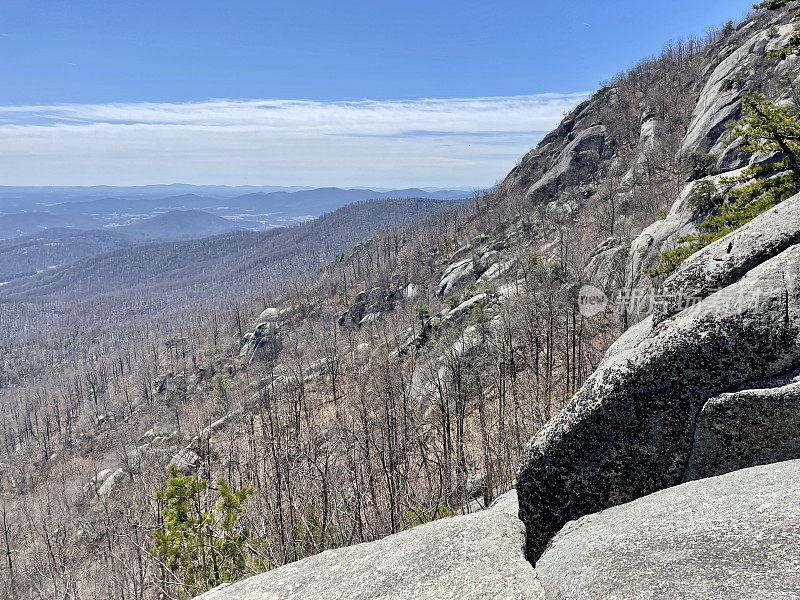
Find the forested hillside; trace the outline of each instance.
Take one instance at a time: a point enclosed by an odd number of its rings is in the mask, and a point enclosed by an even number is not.
[[[642,299],[661,283],[661,261],[736,194],[721,189],[716,204],[697,204],[697,181],[715,181],[753,163],[773,164],[782,156],[752,148],[727,123],[743,115],[742,95],[760,91],[770,105],[793,102],[800,68],[796,54],[799,2],[780,2],[777,10],[758,10],[699,39],[682,40],[606,82],[590,99],[577,107],[490,192],[434,213],[429,202],[410,206],[390,201],[344,208],[308,225],[263,234],[236,233],[204,241],[120,250],[1,288],[3,345],[5,419],[0,436],[4,498],[0,542],[9,552],[1,574],[8,598],[187,598],[225,579],[205,561],[229,559],[225,578],[234,579],[336,547],[373,540],[432,519],[481,506],[512,486],[523,445],[576,393],[620,333],[653,310]],[[197,513],[217,514],[219,523],[186,531],[170,525],[178,487]],[[597,312],[583,310],[582,288],[591,283],[611,301]],[[140,314],[162,315],[139,328]],[[226,505],[236,518],[220,519]]]

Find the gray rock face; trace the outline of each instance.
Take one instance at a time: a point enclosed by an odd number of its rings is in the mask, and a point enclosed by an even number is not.
[[[437,294],[442,297],[446,297],[450,295],[455,286],[472,277],[474,272],[474,265],[472,259],[464,259],[448,265],[444,272],[437,290]]]
[[[122,468],[118,468],[104,479],[97,492],[98,496],[111,496],[117,488],[122,484],[126,475],[124,470]]]
[[[513,491],[498,499],[488,510],[470,515],[443,519],[377,541],[326,552],[225,587],[218,588],[200,596],[202,600],[481,600],[488,598],[500,600],[543,600],[544,596],[533,569],[523,556],[524,530],[516,515],[516,496]]]
[[[156,424],[136,440],[138,445],[149,445],[161,438],[168,438],[178,433],[177,430],[170,426],[162,424]]]
[[[273,307],[268,307],[258,316],[257,323],[267,322],[272,321],[278,320],[280,316],[280,312],[279,308]]]
[[[757,83],[767,69],[762,67],[770,39],[766,28],[759,28],[743,41],[741,45],[717,65],[707,79],[699,98],[690,124],[680,150],[680,155],[688,155],[691,151],[710,152],[719,156],[727,147],[729,140],[723,138],[726,122],[739,116],[741,109],[740,99],[746,90],[757,87]],[[732,83],[738,79],[744,79],[740,84]],[[774,62],[765,65],[774,68]],[[776,14],[774,18],[781,18]]]
[[[647,268],[653,267],[660,262],[661,253],[675,247],[678,238],[698,231],[696,221],[698,217],[688,205],[688,201],[694,182],[686,184],[664,219],[656,221],[642,231],[632,242],[628,253],[625,271],[625,287],[629,290],[640,290],[644,292],[651,290],[653,286],[651,278],[642,271]],[[653,307],[648,303],[629,306],[630,318],[637,320],[653,311]],[[734,171],[723,174],[704,178],[703,180],[719,184],[720,178],[734,176],[741,171]]]
[[[446,314],[443,319],[445,321],[468,314],[475,307],[483,303],[488,302],[489,298],[488,294],[484,293],[480,293],[461,303]]]
[[[190,448],[188,447],[183,449],[173,456],[171,462],[178,470],[180,472],[184,474],[188,474],[197,468],[201,461],[200,456]]]
[[[634,349],[652,334],[653,326],[652,314],[626,330],[608,349],[599,365],[601,367],[612,360],[616,356]]]
[[[692,301],[703,298],[739,279],[748,271],[791,246],[800,242],[800,193],[762,214],[740,228],[689,257],[675,274],[665,281],[663,292],[668,301],[656,307],[654,314],[654,323],[659,323]],[[794,275],[797,271],[790,271],[787,276]]]
[[[573,181],[565,182],[565,177],[577,179],[588,169],[588,164],[599,159],[603,154],[606,143],[606,131],[603,125],[594,125],[577,133],[572,141],[563,149],[545,175],[533,184],[527,191],[528,196],[555,188],[562,183],[574,183]]]
[[[537,573],[549,600],[620,600],[643,599],[674,600],[797,600],[800,596],[800,485],[800,460],[750,468],[722,476],[684,484],[569,523],[554,539],[537,564]]]
[[[684,478],[688,481],[736,470],[752,465],[765,464],[791,458],[800,458],[800,382],[796,379],[786,385],[758,388],[723,394],[707,401],[698,416],[692,449]]]
[[[243,344],[240,352],[240,356],[247,356],[251,361],[255,356],[259,350],[265,351],[269,351],[274,345],[278,343],[279,329],[275,322],[260,322],[254,330],[255,331],[245,334],[242,340]]]
[[[402,297],[402,292],[395,290],[386,291],[380,287],[374,287],[368,291],[363,291],[356,295],[352,304],[339,318],[338,323],[343,326],[357,327],[375,322],[383,313],[393,310],[396,302]]]
[[[800,246],[793,245],[774,257],[761,263],[733,283],[661,323],[636,345],[611,355],[589,379],[568,405],[533,438],[522,455],[518,477],[520,516],[527,526],[529,558],[536,560],[552,535],[568,521],[682,482],[692,448],[696,421],[707,399],[738,388],[747,381],[768,378],[794,370],[800,361]]]

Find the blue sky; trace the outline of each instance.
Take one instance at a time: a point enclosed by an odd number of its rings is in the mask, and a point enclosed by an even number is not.
[[[3,0],[0,9],[0,177],[7,184],[124,184],[176,182],[305,185],[488,185],[505,173],[584,94],[643,57],[658,52],[667,41],[743,16],[749,3],[729,0],[512,2],[504,1],[381,2],[155,1]]]

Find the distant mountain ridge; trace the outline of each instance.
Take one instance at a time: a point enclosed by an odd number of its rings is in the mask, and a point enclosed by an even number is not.
[[[119,227],[123,234],[138,240],[149,241],[173,241],[185,239],[194,239],[229,233],[243,228],[231,220],[196,209],[188,210],[172,210],[166,213],[155,216],[130,225]]]
[[[265,231],[239,230],[206,238],[144,245],[120,240],[126,228],[118,228],[86,233],[98,236],[108,251],[102,254],[85,254],[55,268],[28,268],[38,276],[31,278],[20,278],[0,287],[0,301],[66,302],[65,306],[89,307],[98,302],[118,306],[120,310],[158,311],[169,305],[185,304],[189,299],[230,298],[242,294],[257,283],[267,285],[307,273],[374,232],[396,225],[412,222],[432,213],[459,205],[459,200],[405,199],[386,199],[356,202],[329,212],[308,223]],[[177,215],[168,213],[150,220],[145,227],[168,225]],[[11,251],[20,240],[6,240],[5,246],[0,242],[0,275],[7,248]],[[135,288],[142,302],[134,307],[124,299]],[[61,233],[69,248],[81,238]],[[206,215],[197,211],[191,216],[206,222]],[[51,241],[39,244],[39,248],[52,248]],[[54,249],[55,256],[66,251]]]
[[[342,189],[333,187],[304,189],[290,188],[286,189],[179,185],[175,186],[155,186],[144,189],[103,187],[95,188],[0,188],[0,239],[9,239],[38,233],[47,228],[71,228],[85,230],[133,226],[145,219],[174,211],[202,211],[217,219],[227,219],[233,226],[217,220],[217,227],[211,227],[210,221],[203,227],[197,226],[198,233],[191,233],[195,227],[186,223],[174,223],[187,231],[186,235],[176,236],[168,231],[150,237],[156,240],[188,239],[228,232],[237,228],[263,230],[302,222],[355,202],[386,199],[428,198],[434,200],[451,200],[469,196],[462,190],[425,190],[418,188],[394,190],[375,190],[367,188]],[[132,235],[139,237],[134,227]]]
[[[273,193],[288,194],[319,191],[325,195],[335,192],[352,199],[343,201],[342,205],[360,199],[376,199],[390,197],[426,197],[436,199],[452,199],[470,195],[473,191],[459,188],[417,188],[395,189],[360,187],[349,188],[327,187],[315,188],[303,186],[225,186],[178,184],[135,186],[38,187],[34,186],[0,186],[0,212],[5,214],[27,210],[50,210],[53,205],[84,203],[114,198],[127,201],[157,201],[167,198],[178,199],[183,196],[202,198],[216,202],[254,194],[268,195]],[[171,208],[190,208],[190,206],[171,206]],[[202,206],[191,206],[191,208],[202,208]]]

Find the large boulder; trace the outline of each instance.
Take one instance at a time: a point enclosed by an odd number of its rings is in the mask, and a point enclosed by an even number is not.
[[[111,496],[122,484],[126,476],[125,471],[121,468],[117,468],[114,472],[106,476],[97,491],[97,495],[102,497]]]
[[[675,314],[666,315],[651,328],[648,323],[638,328],[612,351],[567,406],[530,441],[523,454],[518,477],[521,517],[527,526],[529,559],[536,561],[551,537],[568,521],[685,481],[699,417],[707,401],[727,392],[741,392],[752,387],[748,382],[779,376],[797,370],[800,360],[800,246],[791,243],[796,237],[782,236],[790,242],[774,244],[769,220],[786,221],[785,211],[774,211],[772,215],[732,233],[706,248],[702,257],[688,261],[672,278],[683,283],[666,285],[670,289],[695,286],[699,280],[689,272],[702,276],[725,269],[721,250],[746,246],[758,260],[744,261],[744,267],[730,270],[730,276],[715,279],[722,287]],[[761,462],[766,455],[775,459],[790,459],[795,443],[757,453],[736,452],[741,458],[734,467]],[[757,399],[738,400],[753,416],[752,424],[771,413],[756,410]],[[796,429],[786,433],[795,440],[800,434]],[[704,475],[720,474],[707,467]],[[777,437],[764,435],[758,443]],[[764,231],[761,236],[753,234],[756,227]],[[695,270],[698,260],[706,266]],[[722,472],[729,468],[720,460]]]
[[[800,193],[790,198],[755,218],[733,233],[690,256],[676,273],[665,281],[662,295],[663,301],[655,307],[654,322],[659,323],[689,305],[736,281],[753,268],[800,241]],[[797,271],[789,271],[788,276]]]
[[[450,295],[456,286],[467,280],[471,280],[474,272],[474,264],[472,259],[464,259],[448,265],[443,274],[437,290],[437,294],[442,297],[446,297]]]
[[[544,600],[534,569],[523,557],[524,530],[516,515],[516,495],[513,491],[498,499],[489,509],[474,514],[443,519],[372,542],[325,552],[225,587],[219,587],[199,597],[203,600],[447,600]]]
[[[680,485],[568,523],[556,536],[537,564],[537,572],[548,600],[620,600],[643,599],[674,600],[796,600],[800,593],[800,461],[791,461],[746,469],[726,475]]]
[[[278,326],[275,322],[269,321],[259,323],[256,327],[253,332],[248,332],[243,336],[242,345],[240,352],[240,356],[246,356],[252,361],[257,352],[274,353],[274,349],[279,342],[279,330]]]
[[[722,394],[706,401],[697,419],[692,448],[684,477],[687,481],[729,472],[749,466],[779,461],[791,457],[800,457],[800,381],[795,377],[788,383],[781,385],[785,378],[778,378],[758,384],[755,388]]]

